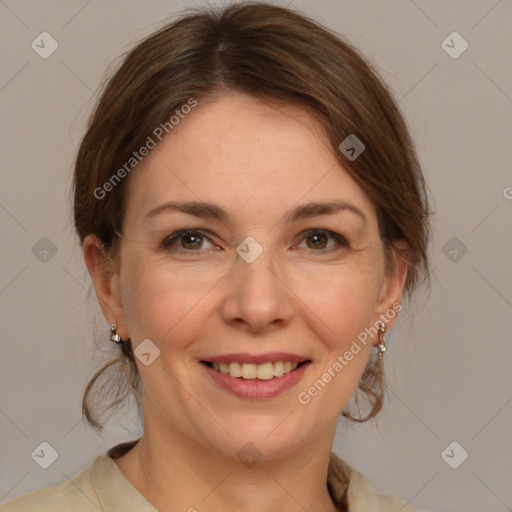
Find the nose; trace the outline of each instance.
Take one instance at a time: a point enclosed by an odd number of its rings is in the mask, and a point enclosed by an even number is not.
[[[253,261],[249,263],[238,255],[226,282],[226,294],[222,307],[222,312],[225,322],[245,329],[251,332],[261,332],[278,328],[288,323],[292,314],[292,302],[293,293],[286,285],[280,269],[275,265],[273,256],[270,251],[265,250]]]

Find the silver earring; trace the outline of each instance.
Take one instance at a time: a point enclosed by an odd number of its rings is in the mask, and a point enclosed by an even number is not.
[[[378,355],[379,359],[382,359],[383,355],[386,351],[387,349],[385,331],[386,331],[386,327],[385,323],[382,322],[379,327],[379,342],[377,346],[377,347],[379,351]]]
[[[124,343],[123,342],[121,338],[117,333],[117,326],[115,323],[110,326],[111,335],[110,336],[110,341],[114,342],[120,345],[120,344]]]

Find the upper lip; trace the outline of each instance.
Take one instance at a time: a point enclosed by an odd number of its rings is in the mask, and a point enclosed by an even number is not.
[[[202,361],[216,363],[226,363],[226,364],[234,362],[242,363],[263,364],[269,362],[274,363],[278,361],[289,362],[295,362],[300,363],[310,360],[306,357],[290,353],[278,352],[272,352],[270,353],[259,354],[241,353],[234,353],[208,357],[202,359]]]

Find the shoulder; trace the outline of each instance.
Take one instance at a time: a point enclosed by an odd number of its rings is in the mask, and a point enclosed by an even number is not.
[[[17,498],[4,503],[0,505],[0,512],[86,512],[100,510],[102,509],[93,489],[91,477],[92,466],[83,470],[74,478],[59,485],[36,490]]]
[[[417,509],[412,508],[403,500],[397,497],[385,494],[376,493],[371,485],[365,477],[356,470],[352,470],[347,495],[350,512],[395,512],[399,510],[402,512],[422,512]]]
[[[399,498],[385,494],[376,493],[372,486],[366,478],[340,458],[332,451],[331,456],[328,475],[328,486],[335,502],[338,505],[342,505],[350,512],[395,512],[399,510],[402,512],[422,512],[411,507],[403,500]]]
[[[47,510],[52,510],[56,512],[67,511],[68,509],[66,505],[65,499],[60,486],[56,486],[34,491],[0,505],[0,512],[31,512]]]
[[[83,470],[74,478],[68,480],[59,486],[50,487],[35,491],[0,505],[0,512],[81,512],[118,511],[158,512],[132,484],[124,475],[111,457],[107,455],[98,455],[91,466]],[[129,449],[136,441],[116,445],[107,453],[119,454]]]

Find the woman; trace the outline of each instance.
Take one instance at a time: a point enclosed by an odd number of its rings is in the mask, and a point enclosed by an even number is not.
[[[141,439],[115,446],[69,483],[28,494],[3,506],[1,510],[106,510],[139,511],[198,510],[412,511],[401,499],[375,493],[366,479],[331,452],[338,415],[361,422],[374,417],[382,407],[386,337],[402,307],[402,300],[427,276],[428,209],[423,178],[407,128],[393,99],[377,75],[353,48],[314,22],[293,11],[263,3],[241,3],[219,11],[205,10],[184,16],[136,45],[109,81],[94,112],[77,155],[74,179],[74,214],[86,264],[113,341],[120,345],[120,357],[104,366],[87,386],[83,404],[85,418],[99,433],[103,428],[94,407],[103,388],[93,392],[95,383],[118,362],[142,406],[144,429]],[[356,408],[351,412],[347,404],[354,394]]]

